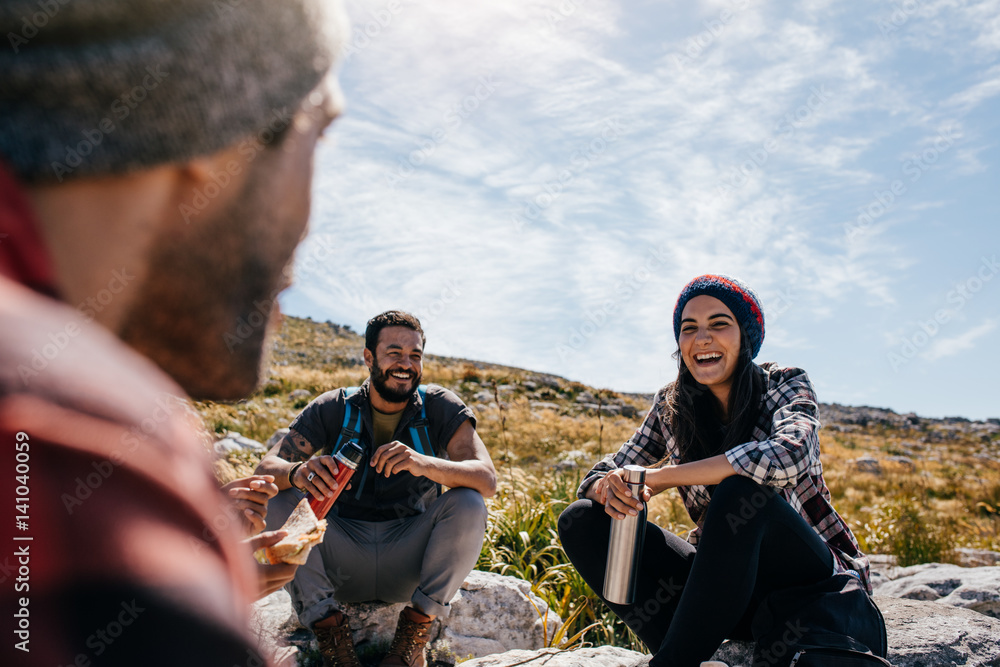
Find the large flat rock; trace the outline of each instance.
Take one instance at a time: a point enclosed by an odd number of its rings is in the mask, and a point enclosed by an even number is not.
[[[633,651],[617,647],[603,646],[567,651],[562,651],[555,649],[544,649],[536,651],[517,650],[476,659],[462,663],[462,667],[512,667],[516,665],[543,667],[639,667],[648,664],[649,656]]]
[[[1000,621],[976,612],[938,603],[876,596],[875,600],[886,619],[890,662],[897,667],[938,667],[958,665],[973,667],[1000,667]],[[510,667],[535,664],[539,667],[571,667],[595,665],[603,667],[638,667],[647,664],[649,656],[613,647],[600,647],[560,653],[551,649],[535,651],[515,651],[463,663],[469,667]],[[725,642],[713,658],[724,662],[731,667],[752,667],[752,644],[745,642]]]
[[[562,625],[562,620],[546,603],[531,592],[530,584],[517,578],[473,570],[450,602],[452,614],[446,619],[440,619],[432,626],[430,643],[443,656],[451,659],[477,657],[519,649],[535,649],[543,647]],[[300,625],[287,592],[280,590],[254,604],[251,627],[260,640],[263,649],[279,667],[295,667],[301,653],[306,655],[317,648],[311,633]],[[343,604],[343,610],[348,616],[358,654],[383,650],[391,643],[399,613],[406,604],[373,603]]]
[[[888,573],[891,579],[880,584],[875,591],[877,595],[897,598],[937,602],[978,612],[994,618],[1000,618],[1000,566],[973,567],[969,568],[956,565],[932,563],[896,569]]]

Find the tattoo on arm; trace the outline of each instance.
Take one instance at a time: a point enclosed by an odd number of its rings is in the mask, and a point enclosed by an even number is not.
[[[295,431],[291,431],[281,440],[277,457],[293,463],[308,460],[314,452],[314,448],[305,437]]]

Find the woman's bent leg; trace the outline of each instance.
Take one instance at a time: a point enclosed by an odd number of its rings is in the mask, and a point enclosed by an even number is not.
[[[560,516],[558,526],[563,547],[573,564],[587,583],[615,613],[633,630],[652,652],[660,646],[678,603],[694,557],[694,548],[684,540],[647,521],[642,557],[636,587],[636,597],[632,605],[617,605],[604,600],[603,591],[611,518],[601,505],[585,499],[572,503]]]
[[[661,646],[650,663],[650,667],[697,667],[701,661],[709,659],[724,639],[731,636],[739,621],[771,591],[817,582],[831,575],[833,570],[833,557],[825,543],[775,489],[759,485],[747,477],[735,476],[726,479],[716,488],[706,514],[702,535],[686,586]]]

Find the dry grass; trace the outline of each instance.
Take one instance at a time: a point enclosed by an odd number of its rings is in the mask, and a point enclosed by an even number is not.
[[[641,648],[620,622],[609,613],[569,565],[554,533],[557,514],[573,499],[580,477],[595,460],[619,447],[632,434],[642,417],[602,416],[576,402],[582,391],[601,396],[600,400],[633,407],[641,413],[649,407],[645,398],[598,391],[581,384],[516,368],[430,356],[425,362],[424,381],[452,388],[475,411],[479,431],[500,472],[501,491],[490,503],[490,531],[478,567],[523,576],[564,619],[574,614],[568,638],[588,627],[583,640]],[[896,554],[902,564],[949,559],[953,548],[963,546],[1000,550],[1000,441],[952,433],[943,435],[931,429],[897,429],[874,425],[848,432],[827,429],[820,433],[826,479],[836,508],[850,524],[865,552]],[[305,388],[311,397],[341,386],[359,385],[368,375],[361,361],[362,337],[333,325],[288,318],[277,342],[269,379],[253,397],[232,405],[205,403],[196,405],[208,429],[219,434],[234,430],[264,443],[277,428],[286,427],[310,398],[289,395]],[[682,536],[692,525],[675,490],[653,498],[649,508],[652,521]],[[243,455],[216,464],[220,478],[248,472],[255,461]],[[864,454],[880,459],[881,474],[858,473],[850,463]],[[580,451],[581,469],[558,470],[555,465],[571,451]],[[892,455],[906,455],[912,464],[888,461]],[[556,405],[553,410],[531,405],[539,401]]]

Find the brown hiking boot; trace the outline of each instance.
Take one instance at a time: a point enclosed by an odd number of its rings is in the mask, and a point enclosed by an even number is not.
[[[429,632],[433,619],[408,606],[400,612],[396,632],[388,653],[380,663],[380,667],[425,667],[424,649],[429,637]]]
[[[323,627],[314,627],[313,631],[318,641],[324,667],[362,667],[355,653],[351,631],[346,615],[341,614],[341,621],[338,625]]]

